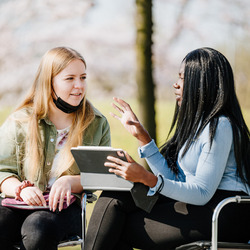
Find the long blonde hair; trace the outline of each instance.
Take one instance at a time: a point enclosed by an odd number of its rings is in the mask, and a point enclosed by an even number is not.
[[[31,108],[32,112],[28,119],[28,128],[29,134],[26,139],[26,163],[24,169],[24,173],[27,179],[31,181],[35,181],[41,166],[41,159],[44,159],[43,144],[39,128],[39,120],[43,119],[48,116],[49,109],[49,105],[52,101],[52,79],[64,69],[65,69],[70,62],[75,59],[80,59],[86,65],[84,58],[76,51],[70,48],[64,47],[57,47],[48,51],[43,57],[40,64],[33,84],[29,92],[23,102],[19,106],[17,110],[24,108]],[[84,98],[82,108],[78,109],[74,114],[73,122],[71,126],[66,144],[60,152],[60,155],[57,166],[50,176],[58,177],[63,174],[68,172],[69,167],[73,164],[74,160],[70,151],[71,147],[77,146],[82,144],[83,136],[84,132],[94,118],[94,112],[92,107],[84,95]]]

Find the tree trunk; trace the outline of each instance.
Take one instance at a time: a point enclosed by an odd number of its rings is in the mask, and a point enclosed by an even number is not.
[[[137,31],[136,36],[136,80],[138,88],[138,95],[137,97],[139,105],[139,116],[144,126],[148,131],[152,138],[156,140],[156,133],[155,110],[155,87],[152,74],[152,32],[153,23],[152,20],[152,0],[136,0],[136,27]]]

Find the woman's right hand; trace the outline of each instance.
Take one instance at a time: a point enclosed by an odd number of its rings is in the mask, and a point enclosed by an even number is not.
[[[43,196],[43,194],[41,190],[37,187],[33,186],[31,187],[27,187],[21,190],[20,195],[20,196],[26,204],[33,206],[46,206],[46,202]]]
[[[117,104],[113,103],[112,102],[112,106],[121,114],[121,117],[120,117],[113,113],[110,113],[113,117],[119,120],[123,125],[127,131],[137,138],[141,146],[142,146],[148,143],[152,140],[148,132],[147,131],[140,122],[128,103],[123,100],[119,98],[113,97],[114,101],[120,105],[118,107]]]
[[[142,166],[133,160],[133,159],[128,153],[124,151],[125,156],[127,160],[128,161],[125,161],[117,157],[109,156],[107,158],[108,161],[104,163],[105,167],[109,167],[109,172],[113,173],[123,178],[132,182],[138,182],[142,183],[147,186],[152,187],[156,185],[157,181],[157,177],[152,173],[147,170]]]

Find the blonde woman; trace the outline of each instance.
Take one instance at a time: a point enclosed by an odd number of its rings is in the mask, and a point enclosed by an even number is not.
[[[49,191],[49,210],[27,210],[8,208],[0,205],[0,242],[3,249],[12,249],[15,242],[21,241],[22,249],[57,249],[58,242],[66,237],[76,234],[81,235],[81,209],[77,201],[70,205],[70,198],[72,193],[79,194],[83,191],[80,181],[80,173],[70,151],[71,147],[79,145],[91,145],[110,146],[110,128],[106,119],[86,98],[86,77],[87,77],[85,60],[77,51],[66,47],[58,47],[50,50],[43,56],[30,92],[14,113],[10,115],[0,129],[0,187],[1,197],[14,197],[30,205],[46,206],[46,202],[43,196],[44,191]],[[63,204],[65,197],[68,207],[63,210]]]

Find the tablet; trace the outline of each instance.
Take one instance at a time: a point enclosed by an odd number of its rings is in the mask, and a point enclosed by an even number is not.
[[[109,168],[104,166],[104,164],[107,160],[107,156],[111,156],[118,157],[123,160],[127,161],[122,149],[116,149],[111,147],[101,146],[80,146],[71,148],[72,154],[80,170],[81,174],[81,183],[84,189],[93,191],[94,190],[113,190],[128,191],[133,187],[133,183],[122,178],[114,174],[109,172]]]

